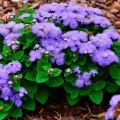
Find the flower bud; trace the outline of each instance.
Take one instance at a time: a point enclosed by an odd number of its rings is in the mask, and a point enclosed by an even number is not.
[[[45,54],[47,57],[51,55],[52,54],[48,51],[45,51]]]
[[[55,69],[51,68],[48,70],[48,74],[52,74],[54,70]]]
[[[4,108],[4,106],[0,106],[0,110],[1,112]]]
[[[69,68],[67,68],[66,71],[68,74],[72,74],[72,70]]]
[[[14,80],[19,80],[19,76],[18,75],[14,75]]]

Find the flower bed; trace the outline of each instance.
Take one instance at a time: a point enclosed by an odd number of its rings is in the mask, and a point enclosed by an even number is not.
[[[0,73],[0,85],[1,91],[0,95],[1,99],[0,104],[0,119],[3,119],[8,116],[17,117],[22,117],[22,109],[30,110],[33,111],[36,107],[36,102],[39,102],[41,104],[45,104],[50,96],[54,97],[59,90],[64,89],[64,94],[69,104],[73,105],[77,103],[86,96],[95,104],[100,104],[105,98],[104,94],[113,93],[119,90],[120,83],[120,79],[119,58],[120,54],[119,50],[120,46],[120,35],[116,31],[110,22],[106,17],[102,16],[101,10],[97,8],[87,7],[82,7],[78,5],[70,3],[69,4],[63,3],[59,3],[46,4],[36,10],[27,7],[29,6],[25,3],[19,12],[17,17],[10,22],[5,24],[0,24],[0,37],[1,41],[0,56]]]

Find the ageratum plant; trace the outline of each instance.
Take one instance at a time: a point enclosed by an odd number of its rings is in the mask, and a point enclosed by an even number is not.
[[[85,97],[88,97],[93,103],[98,104],[102,102],[104,94],[117,92],[119,90],[120,82],[120,62],[119,58],[120,54],[120,35],[116,31],[110,22],[107,18],[103,16],[101,10],[97,8],[88,7],[84,7],[74,4],[58,3],[46,4],[41,7],[36,11],[27,4],[25,3],[22,8],[19,12],[17,17],[8,23],[4,24],[0,24],[0,45],[1,43],[0,52],[0,120],[10,116],[15,117],[22,117],[22,109],[31,110],[31,111],[35,110],[37,101],[41,104],[45,104],[50,96],[54,97],[59,90],[64,89],[64,94],[69,104],[73,105],[77,103]]]

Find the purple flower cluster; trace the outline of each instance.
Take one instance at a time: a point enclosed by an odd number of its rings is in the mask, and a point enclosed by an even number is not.
[[[50,55],[54,56],[54,59],[51,61],[56,62],[57,65],[63,65],[64,63],[64,53],[61,52],[65,47],[64,43],[61,37],[62,33],[62,32],[59,27],[57,27],[52,23],[35,23],[37,24],[33,25],[32,30],[32,32],[38,36],[39,40],[39,45],[42,46],[37,49],[33,50],[30,51],[30,61],[36,61],[34,60],[39,59],[41,58],[41,54],[43,53],[48,54],[52,54]]]
[[[0,24],[0,36],[1,34],[4,38],[4,44],[8,45],[6,46],[11,46],[13,50],[19,49],[18,48],[20,43],[17,41],[18,38],[22,36],[22,35],[18,30],[22,29],[23,27],[24,29],[24,24],[22,23],[16,24],[16,23],[12,21],[13,22],[10,22],[6,24]]]
[[[111,99],[109,105],[110,103],[110,107],[107,111],[105,116],[105,120],[109,120],[114,118],[115,117],[114,114],[116,107],[120,102],[120,95],[114,95]],[[120,120],[120,116],[118,116],[117,120]]]
[[[98,25],[99,25],[104,28],[110,25],[111,25],[110,21],[105,17],[102,16],[102,13],[100,9],[96,8],[88,7],[84,7],[74,4],[58,3],[60,4],[56,3],[51,3],[53,4],[48,4],[44,5],[38,9],[34,15],[34,18],[38,20],[39,22],[50,21],[57,23],[64,22],[62,23],[66,26],[69,26],[74,29],[78,27],[79,23],[82,24],[86,24],[84,25],[93,24],[91,23]]]
[[[75,80],[75,84],[78,88],[82,88],[82,87],[91,85],[91,77],[93,77],[99,73],[95,70],[91,70],[90,72],[86,72],[82,73],[81,72],[79,67],[75,67],[77,68],[74,68],[74,73],[76,74],[77,78],[76,82]]]
[[[38,37],[43,38],[50,38],[48,37],[52,38],[56,38],[60,36],[62,32],[59,27],[57,27],[53,24],[52,23],[48,23],[44,22],[45,23],[35,23],[37,24],[33,25],[32,30],[32,32],[38,36]]]
[[[98,63],[99,65],[104,67],[109,65],[114,62],[119,62],[119,57],[117,55],[116,56],[114,52],[108,49],[104,50],[105,49],[101,50],[96,50],[92,55],[92,59],[93,61]]]
[[[43,52],[44,54],[45,50],[45,49],[40,47],[39,43],[38,45],[37,43],[34,47],[34,49],[30,51],[29,56],[30,54],[30,61],[33,62],[37,60],[41,59],[42,55]]]
[[[48,52],[53,56],[52,62],[56,63],[58,65],[63,65],[65,62],[65,58],[64,60],[65,53],[62,51],[68,48],[69,48],[74,52],[78,52],[82,55],[84,54],[88,54],[91,58],[92,61],[97,63],[101,66],[104,67],[114,62],[118,62],[119,60],[118,56],[111,50],[111,46],[113,45],[113,41],[116,40],[120,39],[120,35],[117,33],[113,27],[106,28],[102,33],[99,33],[95,35],[90,36],[88,32],[75,30],[67,31],[66,33],[62,33],[61,29],[55,24],[62,23],[65,25],[63,26],[69,26],[74,29],[78,27],[78,21],[82,24],[89,24],[94,23],[95,25],[99,25],[102,27],[106,27],[112,24],[104,17],[103,17],[101,12],[99,9],[90,7],[81,7],[78,5],[74,4],[70,4],[60,3],[61,4],[55,3],[51,3],[53,4],[49,4],[43,5],[39,10],[38,9],[34,15],[34,18],[38,21],[36,24],[32,26],[32,32],[38,37],[40,46],[41,46],[41,50],[32,50],[30,53],[30,61],[34,61],[41,58],[41,54],[47,51]]]
[[[17,61],[13,61],[5,65],[1,64],[0,65],[0,98],[6,101],[8,100],[12,100],[14,104],[18,107],[22,105],[22,98],[26,93],[27,95],[27,91],[22,87],[18,90],[20,91],[15,91],[12,87],[13,81],[11,80],[9,75],[13,73],[15,74],[16,73],[20,71],[22,66],[20,62]]]
[[[30,56],[33,57],[31,56],[35,57],[36,55],[36,59],[35,59],[30,61],[34,61],[41,58],[41,54],[45,51],[49,51],[54,58],[54,61],[60,65],[63,65],[64,63],[64,53],[62,53],[63,50],[69,48],[74,52],[78,51],[81,54],[89,54],[92,60],[97,63],[101,66],[105,67],[105,66],[109,65],[114,62],[118,62],[119,60],[119,59],[115,53],[110,49],[113,43],[113,42],[111,41],[116,39],[112,39],[109,35],[109,33],[108,34],[106,32],[107,30],[102,33],[90,36],[85,32],[83,31],[78,31],[76,30],[67,32],[63,34],[62,33],[60,29],[53,24],[51,23],[36,23],[33,27],[32,29],[33,33],[37,35],[39,39],[39,43],[42,47],[42,49],[41,50],[37,50],[30,52]],[[116,31],[116,38],[118,38],[119,34],[118,35]],[[111,33],[112,34],[114,35],[115,34]],[[109,29],[108,31],[109,32]],[[34,55],[35,53],[35,56]]]
[[[19,19],[24,19],[25,17],[29,17],[31,15],[28,13],[23,13],[20,17],[19,15]]]

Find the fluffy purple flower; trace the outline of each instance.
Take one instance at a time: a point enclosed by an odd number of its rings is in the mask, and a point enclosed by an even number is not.
[[[95,36],[91,36],[90,39],[93,44],[98,48],[106,49],[104,48],[110,48],[113,43],[111,39],[105,34],[98,34]]]
[[[5,99],[3,100],[8,100],[9,98],[10,93],[11,95],[11,89],[8,87],[3,87],[2,89],[2,93],[1,98]]]
[[[93,23],[97,25],[99,25],[104,28],[111,25],[110,21],[105,17],[101,16],[97,16],[95,14],[92,18]]]
[[[110,107],[107,111],[105,116],[105,120],[109,120],[114,118],[115,107],[119,104],[120,100],[120,95],[114,95],[111,99],[109,105],[110,103]],[[119,120],[119,115],[117,119]]]
[[[28,13],[23,13],[20,17],[19,15],[19,19],[24,19],[25,17],[29,17],[31,15]]]
[[[111,27],[103,31],[103,33],[109,36],[112,40],[116,40],[120,39],[120,34],[118,33],[117,32],[113,27]]]
[[[84,87],[84,81],[85,80],[81,79],[81,75],[78,75],[78,78],[75,82],[76,87],[80,88]]]
[[[23,0],[23,3],[26,4],[27,4],[29,0]]]
[[[100,9],[97,8],[87,7],[88,8],[80,6],[76,4],[71,3],[67,4],[63,3],[53,3],[51,4],[45,4],[44,6],[40,7],[40,9],[36,11],[35,15],[34,13],[34,18],[38,20],[40,22],[47,21],[51,21],[57,23],[61,23],[62,21],[64,25],[67,26],[72,27],[70,28],[74,29],[78,27],[78,22],[80,22],[82,24],[90,24],[92,23],[100,25],[101,27],[105,27],[109,25],[111,25],[110,21],[101,15],[101,13],[102,13]]]
[[[80,69],[80,67],[78,66],[74,68],[74,72],[78,74],[81,72]]]
[[[91,78],[91,74],[88,72],[84,72],[82,75],[82,80],[83,78],[86,82],[87,81]]]
[[[74,44],[79,45],[80,45],[80,42],[87,42],[88,40],[88,34],[86,32],[82,31],[73,30],[75,31],[70,31],[64,34],[63,33],[63,37],[62,35],[63,39],[67,39],[66,38],[70,40],[72,42],[73,40]]]
[[[11,62],[4,66],[6,67],[3,67],[7,70],[8,74],[13,73],[15,73],[21,70],[22,66],[23,65],[19,62],[17,61],[13,61]]]
[[[64,38],[63,43],[64,41],[63,45],[65,49],[68,48],[72,48],[70,49],[74,52],[78,50],[80,45],[83,43],[81,42],[87,42],[88,40],[88,34],[82,31],[78,32],[80,31],[77,31],[73,30],[75,31],[70,31],[62,35],[63,40]]]
[[[95,75],[99,73],[95,70],[91,70],[90,72],[85,72],[82,74],[76,72],[77,78],[76,82],[75,80],[75,84],[78,88],[82,88],[82,87],[91,85],[91,77],[95,76]],[[77,67],[77,69],[78,69],[78,68]]]
[[[89,15],[95,14],[100,15],[102,14],[102,12],[99,8],[88,7],[87,6],[86,11]]]
[[[119,60],[118,56],[112,51],[108,49],[104,50],[96,50],[91,57],[93,61],[97,63],[101,66],[104,67],[109,65],[114,62],[118,62]]]
[[[46,52],[45,51],[44,49],[37,49],[39,50],[35,49],[37,50],[31,50],[29,54],[30,56],[30,61],[33,62],[41,58],[42,57],[42,53]]]
[[[4,36],[4,37],[8,35],[9,34],[9,30],[3,27],[0,27],[0,35]]]
[[[108,120],[113,119],[114,115],[114,109],[115,108],[111,107],[107,110],[105,117],[105,120]]]
[[[23,106],[22,105],[22,100],[20,99],[18,99],[14,101],[14,103],[16,106],[17,107]]]
[[[21,87],[19,90],[19,96],[22,97],[26,94],[27,94],[27,92],[25,88]]]
[[[120,120],[120,114],[117,119],[118,120]]]
[[[90,71],[90,73],[93,77],[94,76],[98,74],[98,71],[93,69],[93,70]]]
[[[12,33],[8,34],[5,38],[4,42],[7,46],[11,46],[15,44],[21,44],[17,41],[17,37],[18,38],[22,36],[20,33]]]
[[[20,63],[16,61],[13,61],[11,62],[6,65],[0,64],[0,74],[1,72],[0,77],[0,87],[1,91],[0,94],[0,98],[6,101],[11,100],[12,100],[14,104],[18,107],[20,107],[22,104],[22,98],[26,93],[27,95],[27,90],[26,92],[25,88],[22,87],[17,91],[12,88],[13,81],[10,80],[9,73],[15,73],[21,69],[21,65]]]
[[[74,29],[78,27],[77,17],[74,13],[70,13],[64,12],[62,15],[62,19],[65,26],[69,26]]]
[[[22,23],[18,23],[20,24],[15,24],[12,29],[12,32],[19,32],[17,31],[24,28],[24,24]]]
[[[110,105],[114,107],[120,102],[120,95],[114,95],[111,99],[110,101]]]
[[[8,74],[5,73],[7,73],[6,69],[2,68],[0,68],[0,79],[8,80],[7,79],[9,78]]]
[[[20,107],[22,105],[22,101],[21,98],[18,93],[13,93],[10,97],[10,98],[14,103],[16,107]]]
[[[5,28],[10,29],[12,29],[16,23],[13,21],[8,22],[6,25],[5,23]]]
[[[44,37],[50,38],[48,37],[56,38],[60,36],[62,32],[61,32],[60,28],[55,26],[54,24],[50,23],[35,23],[37,24],[33,25],[32,30],[32,32],[38,36],[39,37],[46,38]]]
[[[65,61],[64,58],[65,54],[63,53],[56,53],[58,54],[54,54],[55,61],[57,65],[63,65]]]
[[[88,43],[81,43],[79,47],[79,53],[82,54],[92,54],[96,49],[95,45],[94,45],[90,42],[86,42]]]
[[[87,86],[91,85],[91,79],[90,81],[91,75],[88,73],[86,72],[81,75],[78,75],[77,74],[78,78],[75,82],[76,87],[81,88],[85,86]]]
[[[1,61],[3,57],[0,53],[0,59]]]

